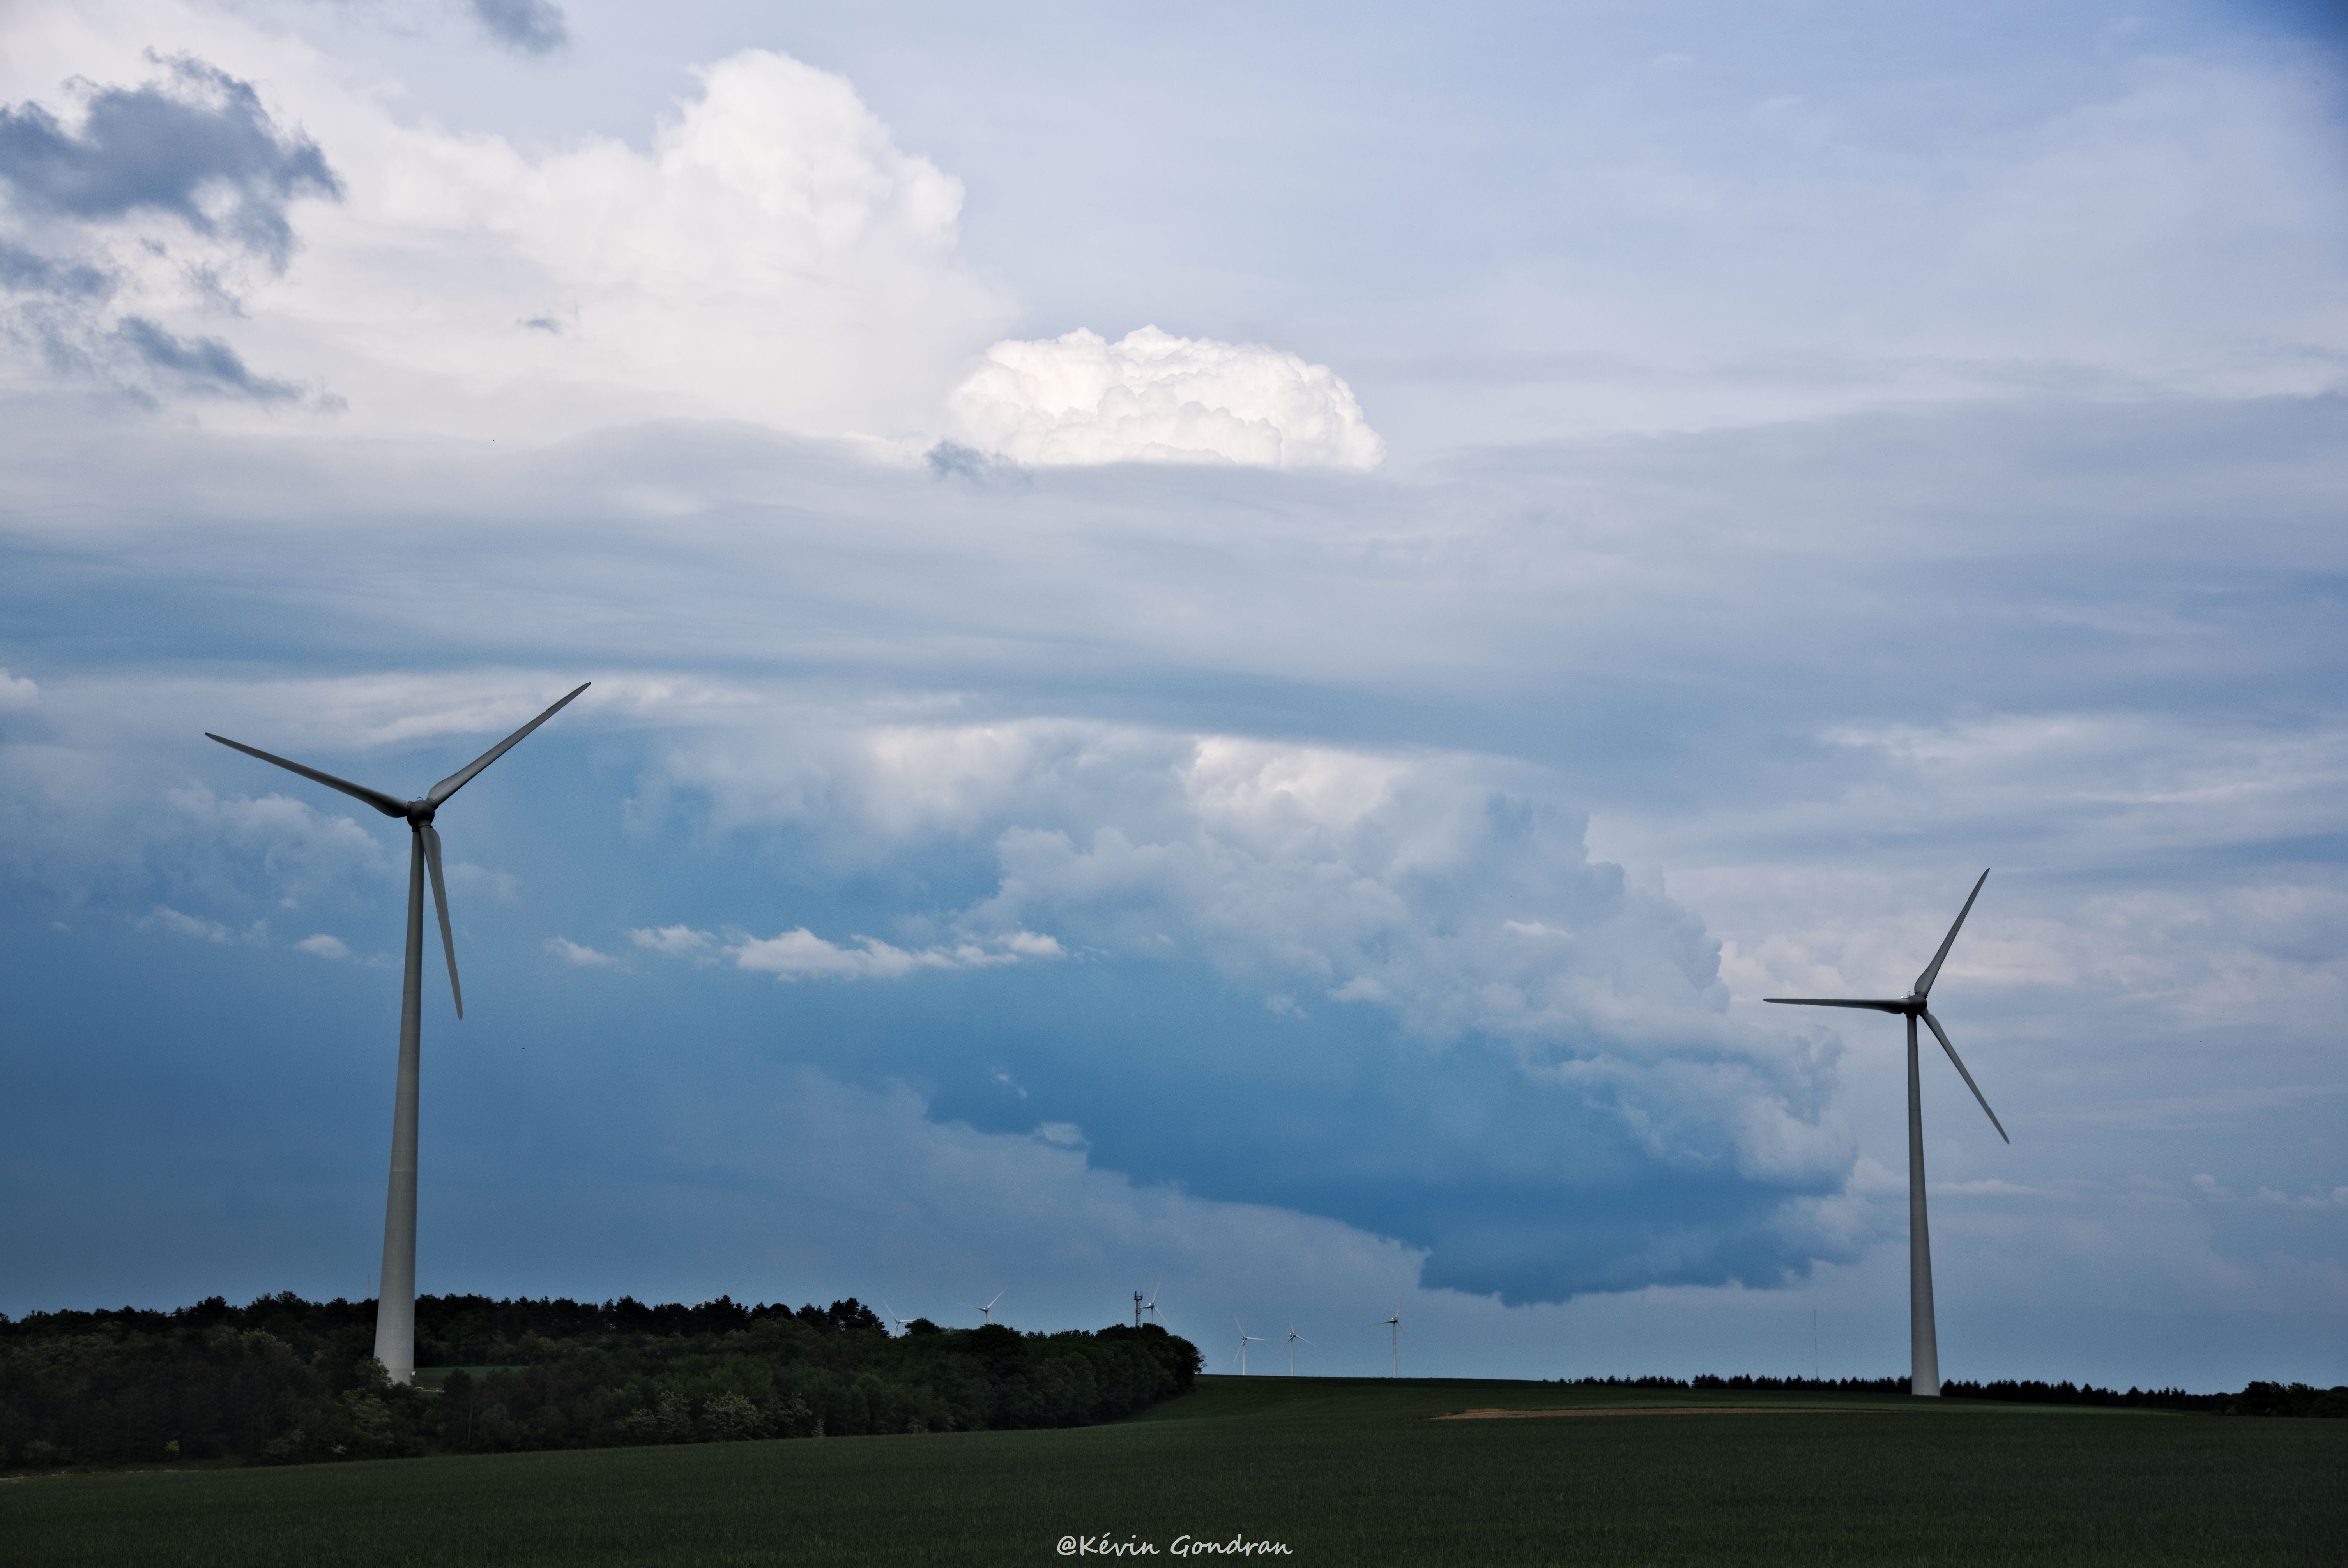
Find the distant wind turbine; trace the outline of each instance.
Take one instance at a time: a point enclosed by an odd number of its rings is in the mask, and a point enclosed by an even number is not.
[[[1928,995],[1989,873],[1985,868],[1936,954],[1907,996],[1897,999],[1764,999],[1770,1003],[1862,1009],[1900,1015],[1906,1019],[1910,1245],[1911,1394],[1936,1397],[1941,1393],[1927,1215],[1917,1025],[1920,1017],[1937,1039],[2003,1141],[2011,1141],[1955,1050],[1941,1022],[1927,1009]]]
[[[414,1371],[415,1267],[420,1020],[423,956],[423,892],[427,868],[458,1020],[464,1016],[444,882],[441,842],[434,824],[436,815],[459,789],[586,689],[584,682],[464,768],[436,784],[420,799],[404,800],[208,732],[207,738],[360,800],[387,816],[406,821],[412,831],[398,1065],[375,1354],[396,1384],[412,1383]]]
[[[1239,1325],[1240,1339],[1237,1353],[1240,1365],[1240,1376],[1246,1376],[1246,1345],[1251,1342],[1269,1342],[1262,1337],[1251,1336],[1246,1333],[1242,1325]]]
[[[1294,1348],[1296,1344],[1301,1343],[1310,1346],[1315,1343],[1297,1333],[1292,1317],[1286,1341],[1289,1356],[1289,1374],[1292,1378],[1294,1374]]]
[[[895,1315],[887,1299],[883,1298],[884,1313],[901,1334],[906,1327],[908,1321]]]
[[[1007,1286],[985,1304],[960,1303],[965,1308],[981,1311],[985,1323],[991,1325],[991,1313],[993,1307],[1007,1291]]]
[[[1157,1285],[1153,1286],[1148,1300],[1142,1310],[1161,1328],[1166,1327],[1166,1319],[1158,1306],[1158,1297],[1162,1286],[1162,1276]]]
[[[1398,1337],[1401,1319],[1400,1315],[1401,1297],[1399,1296],[1395,1314],[1389,1319],[1382,1320],[1373,1326],[1389,1326],[1392,1330],[1392,1376],[1398,1379]]]

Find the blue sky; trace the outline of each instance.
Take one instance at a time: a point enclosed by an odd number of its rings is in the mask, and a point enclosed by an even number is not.
[[[209,729],[396,791],[420,791],[582,679],[591,692],[468,789],[445,818],[469,1019],[427,985],[421,1289],[872,1300],[946,1320],[996,1292],[1023,1327],[1098,1324],[1162,1276],[1169,1316],[1209,1348],[1292,1316],[1333,1373],[1375,1370],[1396,1296],[1423,1372],[1894,1371],[1905,1362],[1902,1081],[1896,1024],[1766,1009],[1760,997],[1905,989],[1983,865],[1996,868],[1935,997],[2013,1144],[2001,1144],[1944,1061],[1923,1069],[1944,1371],[2154,1384],[2348,1378],[2341,662],[2348,213],[2340,29],[2317,7],[1717,6],[1215,10],[404,5],[122,3],[18,6],[0,26],[0,917],[7,922],[0,1309],[373,1288],[396,1007],[398,829],[202,740]]]

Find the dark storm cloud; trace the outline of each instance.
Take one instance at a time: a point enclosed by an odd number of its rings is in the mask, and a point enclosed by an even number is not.
[[[302,396],[302,388],[291,383],[255,375],[229,344],[216,338],[184,339],[141,317],[129,316],[122,321],[113,336],[150,370],[164,374],[193,390],[268,403],[293,401]]]
[[[170,213],[206,237],[225,238],[282,269],[295,244],[284,208],[303,195],[339,199],[343,188],[320,150],[305,135],[283,131],[266,112],[252,85],[193,58],[169,61],[170,78],[134,88],[106,87],[90,95],[85,122],[76,133],[37,103],[0,108],[0,176],[18,207],[30,212],[81,220],[111,220],[140,211]]]
[[[545,0],[471,0],[477,19],[491,35],[510,46],[537,56],[548,53],[568,42],[567,26],[561,9]]]

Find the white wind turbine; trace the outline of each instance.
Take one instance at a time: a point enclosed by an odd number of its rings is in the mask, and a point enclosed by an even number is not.
[[[466,784],[588,688],[584,682],[487,752],[417,799],[404,800],[208,732],[213,741],[362,801],[386,816],[405,821],[412,831],[399,1049],[375,1354],[395,1384],[408,1384],[413,1379],[417,1134],[423,950],[423,895],[427,871],[443,940],[457,1016],[461,1021],[463,1009],[444,883],[440,837],[434,825],[436,815]]]
[[[1392,1376],[1398,1379],[1398,1337],[1401,1320],[1400,1316],[1401,1296],[1398,1296],[1395,1313],[1389,1319],[1382,1320],[1373,1326],[1388,1326],[1392,1330]]]
[[[992,1308],[1008,1290],[1006,1286],[986,1304],[962,1303],[963,1307],[981,1311],[985,1324],[991,1325],[992,1321],[991,1316]]]
[[[908,1321],[895,1315],[887,1299],[883,1298],[884,1313],[901,1334],[905,1329]]]
[[[1246,1376],[1246,1345],[1251,1342],[1269,1342],[1262,1337],[1248,1336],[1242,1325],[1239,1325],[1240,1339],[1237,1353],[1240,1365],[1240,1376]]]
[[[1294,1374],[1294,1348],[1296,1344],[1301,1343],[1310,1346],[1315,1343],[1297,1333],[1292,1317],[1286,1341],[1289,1356],[1289,1374],[1292,1378]]]
[[[1910,992],[1901,999],[1869,999],[1765,998],[1776,1004],[1838,1007],[1883,1011],[1906,1018],[1910,1243],[1911,1394],[1936,1397],[1940,1392],[1927,1214],[1917,1026],[1920,1017],[1941,1045],[2003,1140],[2011,1142],[1954,1049],[1946,1031],[1926,1006],[1930,991],[1990,871],[1984,870],[1930,965],[1921,972]]]
[[[1162,1328],[1166,1327],[1166,1319],[1158,1306],[1158,1296],[1162,1286],[1162,1276],[1157,1286],[1153,1286],[1148,1299],[1143,1308],[1144,1313]]]

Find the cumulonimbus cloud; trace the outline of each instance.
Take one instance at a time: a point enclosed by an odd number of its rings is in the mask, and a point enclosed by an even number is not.
[[[1056,719],[980,725],[795,727],[772,754],[737,728],[702,736],[669,754],[665,796],[705,791],[717,818],[743,829],[761,821],[825,845],[835,877],[951,863],[965,886],[992,867],[993,887],[963,906],[906,912],[982,951],[1007,949],[1012,934],[1047,929],[1134,998],[1089,1020],[1072,1016],[1019,1081],[1051,1084],[1048,1119],[1080,1124],[1103,1163],[1169,1172],[1218,1194],[1322,1213],[1431,1247],[1428,1280],[1523,1300],[1665,1280],[1766,1282],[1854,1245],[1840,1196],[1855,1152],[1834,1102],[1838,1055],[1832,1045],[1728,1020],[1715,946],[1692,915],[1587,856],[1580,817],[1537,769],[1473,754],[1373,752]],[[804,928],[724,948],[736,964],[791,978],[881,978],[957,963],[955,946],[834,945]],[[1622,1205],[1599,1214],[1580,1198],[1584,1182],[1629,1183],[1634,1169],[1672,1194],[1668,1221]],[[1095,1057],[1095,1036],[1147,1041],[1148,1091]],[[1299,1110],[1334,1071],[1347,1086],[1346,1113],[1330,1121]],[[945,1114],[987,1119],[984,1083],[944,1098]],[[904,1070],[951,1080],[957,1069],[925,1056]],[[642,945],[682,950],[684,939],[651,932]]]
[[[1124,462],[1226,463],[1274,467],[1375,468],[1383,459],[1385,444],[1368,423],[1351,388],[1327,366],[1311,364],[1296,354],[1258,345],[1179,337],[1146,325],[1114,343],[1081,328],[1054,339],[999,342],[987,351],[986,364],[953,392],[949,404],[961,438],[983,451],[1026,465],[1083,465]]]

